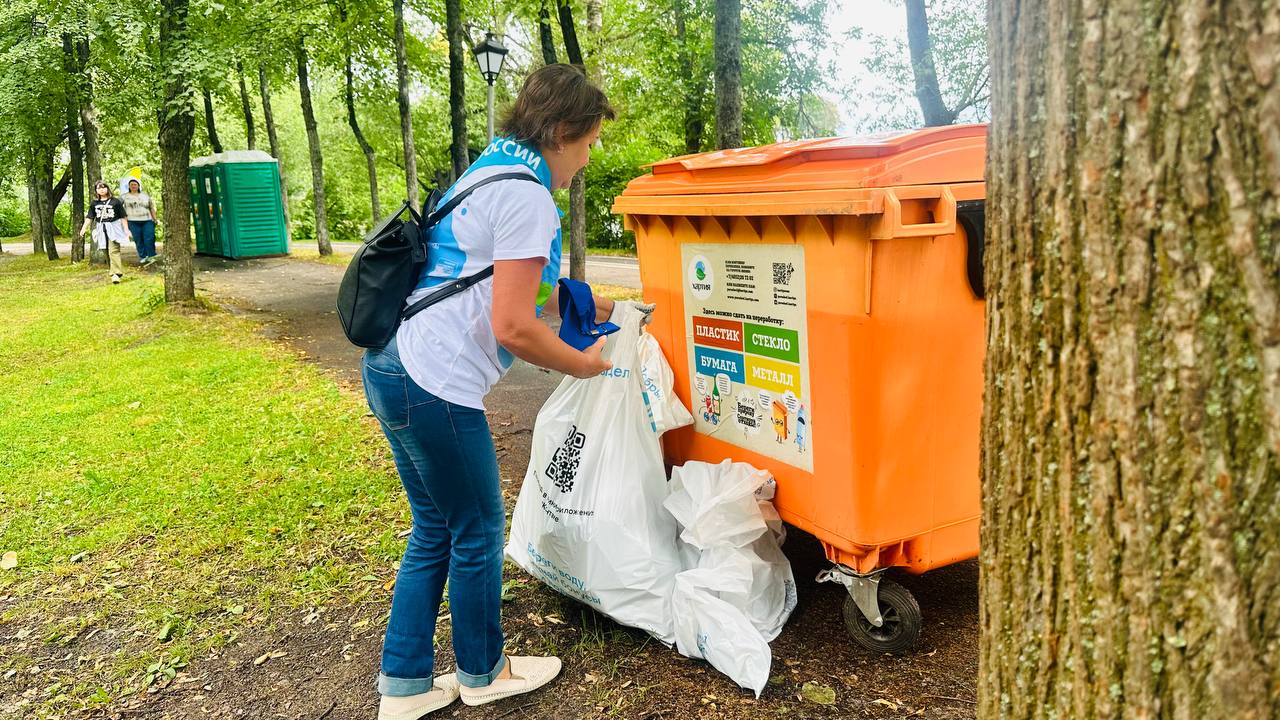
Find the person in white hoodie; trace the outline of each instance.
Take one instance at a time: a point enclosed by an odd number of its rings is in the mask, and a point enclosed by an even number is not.
[[[120,196],[126,212],[128,228],[135,244],[141,265],[147,265],[157,260],[155,244],[156,210],[153,198],[142,190],[140,180],[129,176],[126,187],[127,191]]]
[[[79,234],[87,234],[92,227],[94,246],[108,251],[112,284],[120,284],[122,277],[122,266],[120,245],[128,236],[124,204],[112,195],[111,188],[105,181],[99,180],[94,186],[93,197]]]

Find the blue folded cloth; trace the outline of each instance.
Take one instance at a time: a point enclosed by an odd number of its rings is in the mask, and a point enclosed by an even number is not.
[[[596,307],[590,286],[586,283],[568,278],[560,278],[559,282],[559,298],[558,302],[561,321],[559,336],[564,342],[581,351],[591,346],[601,337],[606,336],[619,330],[619,326],[611,322],[595,323]]]

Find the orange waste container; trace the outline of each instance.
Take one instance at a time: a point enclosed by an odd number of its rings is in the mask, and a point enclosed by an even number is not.
[[[659,340],[676,374],[676,391],[695,413],[695,425],[665,434],[664,451],[669,464],[730,458],[770,470],[778,483],[775,505],[785,521],[818,537],[834,566],[818,579],[840,581],[849,591],[844,620],[853,638],[872,650],[901,652],[915,644],[921,611],[908,591],[880,575],[894,566],[916,573],[977,556],[980,507],[979,438],[983,383],[984,327],[982,260],[986,125],[966,125],[857,138],[806,140],[680,157],[655,163],[651,173],[631,182],[612,207],[635,233],[645,301],[658,303],[650,332]]]

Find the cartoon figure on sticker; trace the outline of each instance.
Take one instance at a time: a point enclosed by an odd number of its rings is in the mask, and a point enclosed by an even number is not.
[[[789,435],[788,430],[788,414],[785,406],[780,400],[775,400],[772,404],[772,422],[776,435],[776,442],[781,443],[786,441]]]
[[[808,414],[806,406],[800,405],[798,409],[794,433],[794,440],[799,452],[804,453],[805,449],[808,419]]]
[[[719,419],[718,411],[711,395],[702,395],[703,404],[702,414],[703,420],[714,425],[718,425]]]

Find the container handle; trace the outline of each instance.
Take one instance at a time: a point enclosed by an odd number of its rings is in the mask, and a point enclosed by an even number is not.
[[[956,201],[949,186],[926,186],[882,188],[883,212],[873,223],[870,234],[871,239],[884,239],[910,237],[926,237],[953,234],[956,230]],[[925,223],[902,223],[902,200],[936,200],[933,216],[942,220]]]

